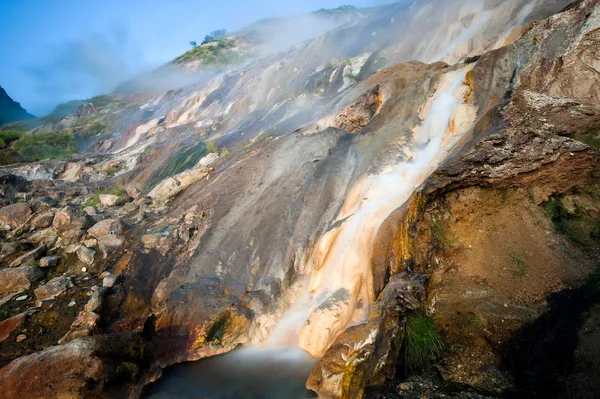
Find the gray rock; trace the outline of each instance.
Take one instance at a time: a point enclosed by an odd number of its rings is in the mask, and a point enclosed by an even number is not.
[[[88,234],[98,239],[104,236],[111,234],[121,234],[123,229],[122,222],[118,219],[107,219],[97,223],[88,230]]]
[[[88,265],[92,264],[94,260],[94,258],[95,252],[91,249],[84,246],[80,246],[76,253],[79,259],[80,260],[84,263]]]
[[[105,276],[102,283],[103,287],[107,287],[111,288],[115,286],[116,285],[118,281],[120,276],[115,274],[107,274],[109,275]]]
[[[116,195],[110,194],[101,194],[100,193],[99,198],[100,201],[103,206],[110,207],[122,205],[126,202],[126,199],[122,197]]]
[[[98,241],[99,246],[105,257],[110,253],[115,251],[119,249],[124,245],[125,241],[124,237],[113,234],[109,234],[100,238]]]
[[[73,286],[73,284],[70,278],[65,276],[60,276],[51,280],[45,284],[40,286],[34,290],[35,297],[39,300],[50,300],[55,298]]]
[[[44,276],[44,272],[37,266],[21,266],[23,267],[12,268],[8,268],[0,270],[0,293],[12,292],[30,288],[32,282],[41,280]]]
[[[39,264],[40,267],[53,267],[57,266],[59,260],[58,256],[52,255],[54,256],[47,256],[40,259]]]
[[[199,162],[199,165],[207,167],[208,166],[212,165],[219,157],[220,156],[216,153],[210,153],[202,158]]]
[[[83,209],[83,210],[87,215],[91,216],[95,216],[97,213],[97,211],[95,207],[91,206],[88,206]]]

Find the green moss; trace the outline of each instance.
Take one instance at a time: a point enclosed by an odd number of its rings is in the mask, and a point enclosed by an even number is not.
[[[591,147],[596,149],[600,149],[600,139],[596,134],[590,133],[585,133],[577,132],[573,135],[573,139],[584,143]]]
[[[20,131],[16,131],[8,130],[6,131],[0,131],[0,148],[2,148],[6,147],[15,141],[21,138],[21,137],[24,133]]]
[[[433,219],[429,221],[429,226],[434,237],[438,242],[442,246],[448,248],[453,248],[455,241],[455,239],[449,236],[449,234],[442,220],[437,219]]]
[[[441,336],[439,333],[434,320],[422,314],[415,313],[408,316],[406,322],[406,330],[404,346],[404,358],[407,369],[412,370],[420,369],[428,365],[442,354],[444,348],[444,344]]]

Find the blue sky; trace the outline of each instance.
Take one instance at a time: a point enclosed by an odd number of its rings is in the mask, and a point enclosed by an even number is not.
[[[215,29],[224,28],[233,31],[259,19],[296,14],[324,8],[334,8],[343,4],[351,4],[361,7],[390,2],[379,0],[189,0],[0,0],[0,85],[17,101],[30,112],[36,115],[46,114],[58,103],[77,98],[85,98],[110,91],[119,82],[138,73],[161,65],[187,50],[190,40],[201,41],[205,34]]]

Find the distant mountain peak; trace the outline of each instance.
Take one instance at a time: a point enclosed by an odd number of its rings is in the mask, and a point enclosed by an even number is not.
[[[28,113],[25,109],[21,107],[20,103],[13,100],[7,93],[4,88],[0,87],[0,126],[13,122],[18,121],[32,119],[36,117]]]

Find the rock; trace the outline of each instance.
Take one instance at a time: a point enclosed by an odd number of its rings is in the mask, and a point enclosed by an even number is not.
[[[98,240],[94,238],[90,239],[87,239],[83,241],[83,245],[89,248],[92,248],[97,246],[98,244]]]
[[[157,202],[165,202],[178,194],[185,189],[208,175],[210,171],[210,169],[200,165],[171,177],[169,177],[157,184],[147,195]]]
[[[116,285],[118,280],[120,276],[118,275],[113,274],[109,274],[103,278],[102,286],[111,288]]]
[[[23,295],[18,297],[14,300],[19,301],[24,301],[28,299],[28,296],[27,295]]]
[[[3,399],[42,398],[132,398],[140,396],[143,383],[139,380],[148,382],[157,372],[151,372],[149,353],[142,338],[135,334],[112,334],[72,341],[66,344],[52,347],[45,350],[18,358],[0,369],[0,389]]]
[[[30,228],[31,231],[49,228],[52,224],[54,217],[54,211],[47,211],[37,216],[31,221]]]
[[[202,166],[207,167],[213,164],[219,157],[220,156],[216,153],[210,153],[202,158],[199,162],[198,164]]]
[[[30,251],[16,259],[10,263],[10,267],[16,267],[22,265],[26,265],[26,266],[30,265],[34,263],[39,259],[47,252],[47,248],[43,245]]]
[[[100,194],[99,197],[100,202],[103,206],[108,207],[120,206],[126,203],[126,198],[119,196],[111,194]]]
[[[66,231],[75,230],[81,230],[89,228],[93,224],[93,220],[90,216],[86,215],[79,215],[76,209],[72,207],[65,207],[58,210],[55,214],[52,225],[55,230],[61,235]]]
[[[28,221],[28,220],[32,214],[32,211],[29,205],[24,203],[18,203],[10,205],[0,208],[0,229],[7,230],[12,230],[16,229]]]
[[[35,232],[29,236],[29,239],[39,245],[44,245],[48,248],[53,248],[57,241],[59,237],[55,230],[51,228],[40,230]]]
[[[79,259],[80,260],[84,263],[88,265],[90,265],[93,263],[94,259],[95,252],[91,249],[84,246],[80,246],[76,253]]]
[[[380,384],[395,374],[396,361],[404,339],[404,318],[407,312],[417,309],[425,295],[425,277],[416,275],[409,280],[403,273],[392,277],[371,309],[368,320],[364,323],[349,328],[336,339],[333,345],[319,361],[313,370],[306,384],[307,388],[317,392],[319,397],[330,398],[350,399],[363,397],[364,388],[371,385]]]
[[[397,390],[400,391],[410,390],[413,389],[413,383],[409,382],[402,382],[404,383],[400,383],[397,387]]]
[[[139,207],[134,203],[133,202],[129,202],[124,205],[122,209],[124,210],[126,214],[130,214],[135,212],[137,211]]]
[[[41,285],[36,289],[34,291],[35,297],[39,300],[45,301],[46,300],[50,300],[55,298],[73,286],[73,284],[70,278],[66,276],[59,276],[49,281],[45,284]]]
[[[0,292],[4,293],[16,291],[30,288],[32,282],[40,281],[44,277],[44,273],[38,266],[20,266],[22,267],[4,269],[0,270]]]
[[[16,338],[16,342],[19,343],[25,340],[26,338],[27,340],[27,336],[24,334],[19,334]]]
[[[109,288],[93,286],[91,293],[91,297],[84,307],[84,310],[79,313],[76,319],[71,325],[69,330],[58,342],[61,344],[76,339],[93,335],[97,328],[97,325],[100,320],[100,313],[102,309],[103,301],[105,296]]]
[[[233,295],[223,280],[215,277],[204,277],[192,284],[180,285],[174,291],[162,291],[167,287],[158,287],[153,300],[153,311],[157,314],[156,327],[158,338],[163,344],[158,350],[158,357],[170,363],[188,360],[194,360],[226,352],[248,341],[248,335],[252,318],[252,313],[240,299]],[[219,329],[220,333],[214,336],[215,327]],[[192,306],[180,306],[185,303],[192,304]],[[166,292],[166,297],[162,298]]]
[[[10,335],[14,331],[23,324],[26,319],[27,315],[26,313],[21,313],[17,315],[0,322],[0,342],[5,341]]]
[[[62,247],[80,243],[85,237],[85,231],[81,229],[72,229],[63,233],[60,238],[60,244]]]
[[[112,234],[108,234],[100,238],[98,242],[100,248],[103,253],[104,258],[106,258],[108,254],[113,252],[119,249],[124,245],[125,241],[124,237]]]
[[[121,234],[123,230],[123,225],[119,219],[106,219],[97,223],[88,230],[88,234],[92,236],[97,239],[110,234]]]
[[[83,210],[86,214],[90,216],[94,216],[97,215],[97,211],[95,207],[91,206],[88,206],[83,209]]]
[[[54,255],[52,256],[47,256],[40,259],[39,264],[40,267],[56,267],[60,258],[58,256]]]

